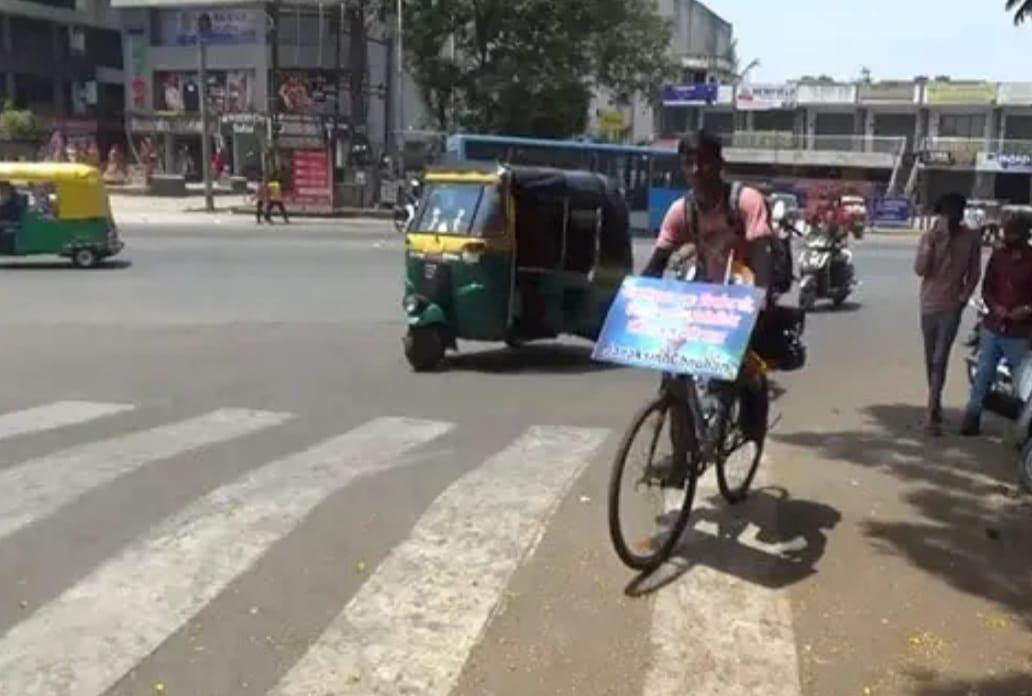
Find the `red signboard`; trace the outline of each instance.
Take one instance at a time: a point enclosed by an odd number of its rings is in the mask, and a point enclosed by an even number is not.
[[[293,188],[290,194],[291,207],[297,210],[327,213],[332,212],[332,177],[329,156],[325,150],[294,150],[292,158]]]

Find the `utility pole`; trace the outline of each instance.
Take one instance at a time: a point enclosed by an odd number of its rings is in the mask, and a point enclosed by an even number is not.
[[[403,5],[403,0],[397,0],[396,9],[397,18],[396,35],[397,50],[396,63],[396,77],[398,98],[397,103],[397,110],[398,128],[396,137],[398,152],[399,175],[404,175],[405,129],[404,86],[404,63],[403,32],[404,28]]]
[[[202,146],[202,167],[205,195],[205,207],[208,212],[214,212],[213,187],[211,165],[211,141],[209,132],[208,111],[208,87],[206,42],[211,30],[211,19],[209,13],[201,13],[197,21],[197,39],[199,50],[199,87]]]
[[[278,167],[278,157],[279,125],[277,117],[278,110],[279,70],[279,48],[278,29],[279,9],[277,3],[273,2],[268,16],[269,26],[269,34],[271,38],[270,55],[269,96],[268,100],[270,153],[269,173],[275,175]]]

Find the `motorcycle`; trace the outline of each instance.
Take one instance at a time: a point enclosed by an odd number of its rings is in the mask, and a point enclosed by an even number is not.
[[[855,269],[852,259],[852,252],[833,236],[832,232],[824,226],[814,225],[806,237],[798,261],[800,277],[799,290],[799,307],[805,311],[810,311],[819,299],[829,299],[837,307],[841,306],[859,284],[855,277]]]
[[[406,190],[402,191],[394,210],[393,219],[395,228],[398,233],[404,233],[415,219],[422,190],[422,182],[417,179],[413,179],[408,182]]]

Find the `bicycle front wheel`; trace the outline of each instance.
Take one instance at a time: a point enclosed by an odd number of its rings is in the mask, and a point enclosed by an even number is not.
[[[611,538],[617,554],[628,567],[641,571],[652,570],[664,562],[672,553],[688,522],[695,493],[697,478],[693,467],[689,467],[689,435],[692,426],[688,408],[664,394],[646,404],[636,415],[621,440],[612,468],[608,498],[608,519]],[[679,419],[678,437],[674,437],[670,429],[674,419]],[[677,479],[679,472],[685,476],[683,485],[675,487],[669,482]]]
[[[761,377],[754,382],[740,387],[731,399],[721,427],[721,435],[716,465],[718,486],[722,496],[730,504],[742,503],[747,497],[763,455],[768,426],[769,406],[769,393],[766,379]]]

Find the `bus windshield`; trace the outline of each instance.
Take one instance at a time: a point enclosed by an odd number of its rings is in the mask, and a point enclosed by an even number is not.
[[[425,189],[413,231],[466,236],[490,236],[502,233],[504,221],[500,195],[495,185],[441,183],[430,183]]]

